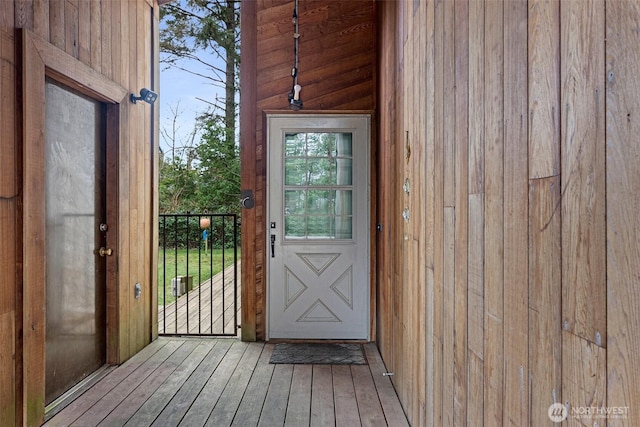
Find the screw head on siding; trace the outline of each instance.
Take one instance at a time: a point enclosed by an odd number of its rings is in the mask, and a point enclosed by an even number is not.
[[[410,218],[409,208],[405,208],[403,211],[402,216],[406,223],[407,222],[408,222]]]
[[[405,183],[404,181],[403,189],[405,193],[405,194],[409,195],[410,191],[410,183],[409,178],[406,178]]]

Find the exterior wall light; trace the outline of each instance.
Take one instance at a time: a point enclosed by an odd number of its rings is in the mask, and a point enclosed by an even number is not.
[[[140,91],[140,95],[139,97],[132,93],[130,95],[130,101],[135,105],[139,99],[151,105],[157,100],[158,94],[147,88],[142,88]]]

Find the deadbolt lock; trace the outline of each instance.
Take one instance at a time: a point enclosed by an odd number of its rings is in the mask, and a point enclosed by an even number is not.
[[[110,248],[101,247],[98,252],[98,253],[101,257],[110,256],[113,254],[113,250]]]

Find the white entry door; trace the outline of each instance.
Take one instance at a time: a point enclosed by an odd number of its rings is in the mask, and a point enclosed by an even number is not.
[[[312,339],[368,339],[370,306],[369,255],[369,167],[370,117],[366,115],[268,115],[269,172],[268,177],[268,296],[268,334],[270,339],[283,338]]]

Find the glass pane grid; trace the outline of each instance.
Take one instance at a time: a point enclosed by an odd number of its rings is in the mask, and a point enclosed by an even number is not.
[[[285,134],[284,167],[284,193],[285,239],[299,240],[303,239],[316,240],[324,239],[331,240],[352,240],[352,198],[353,184],[352,134],[348,133],[317,132],[313,133],[300,132]]]

